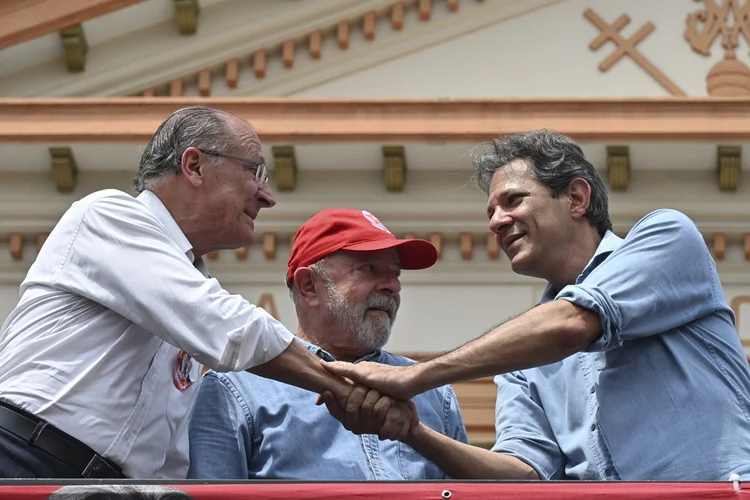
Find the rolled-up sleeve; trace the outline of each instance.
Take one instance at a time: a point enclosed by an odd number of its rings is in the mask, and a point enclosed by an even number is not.
[[[496,441],[492,451],[512,456],[524,462],[533,468],[542,480],[562,479],[564,475],[564,456],[557,443],[544,410],[539,402],[533,398],[531,389],[522,372],[514,372],[495,376],[495,383],[498,388],[496,407]]]
[[[602,335],[586,350],[601,351],[615,348],[630,340],[660,333],[688,323],[713,311],[720,307],[720,285],[716,276],[714,262],[700,233],[692,220],[679,212],[664,209],[653,212],[642,219],[633,227],[619,248],[614,251],[589,274],[581,283],[564,287],[554,299],[565,300],[597,313],[601,321]]]
[[[286,349],[294,337],[285,327],[264,310],[223,289],[216,279],[206,278],[166,234],[157,219],[146,210],[138,208],[140,203],[127,196],[111,196],[94,201],[83,214],[70,244],[53,279],[54,285],[99,303],[153,334],[182,349],[203,364],[218,371],[241,371],[269,361]]]

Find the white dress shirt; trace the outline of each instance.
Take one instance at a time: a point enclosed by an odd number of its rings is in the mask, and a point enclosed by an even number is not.
[[[200,381],[201,363],[220,371],[240,371],[263,363],[279,355],[290,343],[294,336],[267,312],[224,290],[207,272],[201,259],[194,259],[190,244],[158,196],[146,190],[137,198],[113,189],[92,194],[71,205],[49,236],[20,288],[20,301],[0,330],[0,398],[39,416],[121,466],[125,474],[132,478],[185,479],[189,465],[188,422]]]

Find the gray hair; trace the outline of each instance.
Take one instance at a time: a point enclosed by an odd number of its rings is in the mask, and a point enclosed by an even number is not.
[[[322,258],[315,262],[307,266],[313,270],[317,274],[321,277],[325,284],[329,288],[333,286],[333,280],[330,273],[331,257],[334,253]],[[291,279],[288,283],[290,297],[295,305],[296,306],[299,298],[297,285]]]
[[[178,110],[169,116],[159,127],[142,154],[138,171],[133,180],[133,187],[137,193],[154,186],[169,174],[178,175],[181,170],[181,161],[184,151],[190,147],[195,147],[223,151],[232,146],[236,136],[226,119],[232,115],[226,112],[206,107],[195,106]],[[217,164],[221,159],[217,157],[211,160]]]
[[[472,153],[474,169],[473,179],[477,186],[488,196],[492,177],[497,170],[516,160],[524,160],[529,163],[532,177],[546,187],[554,199],[569,191],[570,182],[577,178],[582,178],[588,183],[591,189],[590,203],[585,216],[591,226],[596,228],[601,237],[613,227],[608,212],[608,195],[604,182],[593,166],[586,158],[580,146],[565,135],[544,130],[515,134],[478,145]]]
[[[67,485],[48,495],[48,500],[193,500],[190,494],[176,488],[158,485]]]

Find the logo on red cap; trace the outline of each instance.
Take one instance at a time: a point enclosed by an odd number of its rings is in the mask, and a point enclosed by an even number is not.
[[[369,212],[365,210],[362,211],[363,216],[375,227],[389,234],[393,234],[386,228],[386,226],[379,221],[379,219]]]

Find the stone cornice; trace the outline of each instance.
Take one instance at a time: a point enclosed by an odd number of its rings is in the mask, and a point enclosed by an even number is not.
[[[750,141],[750,99],[665,98],[593,99],[359,99],[353,100],[311,99],[115,98],[109,99],[78,98],[74,99],[0,99],[0,142],[146,142],[167,115],[182,107],[200,104],[232,111],[250,120],[265,142],[469,141],[482,140],[499,135],[540,128],[546,128],[563,132],[581,141]]]

